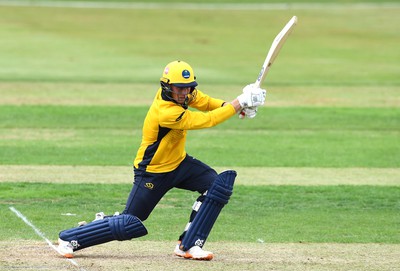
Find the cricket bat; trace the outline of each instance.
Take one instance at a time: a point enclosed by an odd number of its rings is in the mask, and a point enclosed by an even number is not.
[[[297,17],[293,16],[291,19],[280,32],[275,38],[269,50],[266,58],[263,64],[257,79],[255,82],[255,87],[260,87],[269,71],[270,68],[275,60],[275,59],[279,53],[283,45],[292,31],[293,31],[294,27],[297,23]]]
[[[294,27],[297,23],[297,17],[293,16],[291,19],[279,33],[275,38],[272,43],[264,62],[257,78],[254,84],[256,88],[260,88],[264,80],[269,71],[269,70],[280,51],[283,45],[292,31],[293,31]],[[244,110],[242,110],[239,115],[239,118],[243,119],[245,116]]]

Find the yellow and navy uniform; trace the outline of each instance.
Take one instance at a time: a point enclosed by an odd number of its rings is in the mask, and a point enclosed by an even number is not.
[[[231,117],[236,113],[234,108],[230,103],[223,107],[224,101],[222,100],[213,98],[198,90],[195,99],[189,103],[189,107],[198,109],[200,111],[191,111],[165,98],[160,87],[157,93],[144,121],[142,133],[142,141],[134,161],[134,167],[140,170],[144,170],[148,172],[157,173],[169,172],[177,168],[186,156],[185,146],[187,130],[192,130],[212,127],[226,120]]]

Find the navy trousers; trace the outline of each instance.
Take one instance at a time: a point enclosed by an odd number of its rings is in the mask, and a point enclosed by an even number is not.
[[[199,192],[201,194],[208,190],[218,175],[215,170],[202,162],[188,155],[174,171],[166,173],[150,173],[142,170],[134,169],[134,183],[125,207],[124,214],[129,214],[138,217],[140,220],[145,221],[161,199],[167,192],[173,188],[176,188]]]

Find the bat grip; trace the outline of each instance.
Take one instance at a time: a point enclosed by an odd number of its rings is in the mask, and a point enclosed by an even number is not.
[[[261,82],[260,80],[256,80],[254,84],[255,89],[256,88],[260,88]]]
[[[239,114],[239,119],[244,119],[245,117],[245,113],[242,109]]]

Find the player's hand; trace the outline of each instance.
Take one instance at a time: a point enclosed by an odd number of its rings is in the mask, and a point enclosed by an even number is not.
[[[249,84],[243,89],[243,93],[237,97],[239,103],[242,108],[251,107],[257,107],[264,104],[265,102],[266,90],[259,88],[255,87],[254,84]]]
[[[254,118],[257,114],[257,107],[253,106],[255,107],[247,107],[242,109],[239,114],[239,118],[243,119],[243,118],[247,117],[248,118]]]

